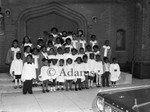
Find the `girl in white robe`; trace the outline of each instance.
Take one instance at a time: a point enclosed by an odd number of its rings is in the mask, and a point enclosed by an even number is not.
[[[59,61],[59,65],[57,71],[58,71],[57,82],[57,90],[64,90],[64,86],[65,78],[64,80],[65,74],[64,72],[66,71],[64,71],[65,69],[64,59],[60,59]]]
[[[48,59],[48,55],[46,50],[46,46],[42,46],[39,54],[39,66],[40,68],[44,65],[43,64],[42,60],[43,58]]]
[[[111,49],[109,40],[106,40],[104,45],[102,46],[101,50],[103,57],[108,57],[109,61],[111,58]]]
[[[100,55],[96,55],[95,62],[95,66],[94,64],[95,68],[94,71],[96,74],[96,86],[99,87],[101,86],[101,77],[103,73],[103,64],[101,60],[101,56]]]
[[[119,79],[120,75],[120,67],[118,63],[117,62],[116,58],[113,58],[112,60],[112,64],[110,64],[110,71],[111,75],[110,76],[110,80],[112,84],[112,87],[116,87],[116,83]]]
[[[74,76],[76,77],[75,88],[76,91],[81,90],[82,90],[82,83],[85,79],[84,72],[84,67],[82,63],[82,58],[81,57],[77,57],[76,59],[76,63],[74,67]]]
[[[34,86],[38,86],[38,82],[39,82],[38,78],[40,73],[39,60],[39,50],[36,48],[34,48],[32,53],[33,59],[33,61],[35,65],[36,71],[36,80],[33,82]]]
[[[98,45],[98,41],[96,39],[96,35],[91,35],[91,39],[89,43],[90,43],[91,47],[93,48],[94,45]]]
[[[68,58],[66,61],[65,73],[66,73],[65,77],[66,85],[65,83],[66,87],[66,91],[70,90],[68,89],[73,90],[72,85],[72,84],[75,79],[73,72],[72,74],[73,66],[72,62],[73,62],[71,58]]]
[[[49,78],[50,78],[49,73],[49,69],[50,71],[48,64],[48,60],[44,58],[42,59],[43,65],[40,71],[39,80],[42,81],[42,89],[43,93],[48,92],[49,92],[48,88]]]
[[[15,88],[14,86],[15,90],[17,87],[22,88],[21,83],[21,77],[23,66],[23,62],[21,58],[21,53],[16,53],[16,59],[13,60],[10,67],[10,72],[11,76],[14,76],[15,78]],[[18,83],[19,81],[19,85]]]
[[[94,61],[95,56],[94,53],[91,53],[90,55],[90,59],[88,60],[89,68],[88,66],[89,70],[88,82],[90,87],[92,88],[93,87],[93,83],[95,75],[94,68],[95,68],[94,64],[95,66],[95,59]]]
[[[56,91],[56,79],[58,75],[58,67],[57,63],[58,59],[52,59],[52,63],[50,67],[50,74],[51,78],[49,79],[50,83],[50,91]]]
[[[10,49],[8,50],[6,58],[6,64],[11,64],[11,63],[15,58],[16,60],[16,54],[17,52],[21,52],[21,49],[20,49],[18,40],[14,40],[12,43],[12,45]]]
[[[83,55],[82,60],[83,60],[82,67],[83,65],[85,79],[84,83],[84,87],[87,89],[89,89],[88,76],[89,78],[89,70],[88,57],[87,55]]]
[[[33,46],[33,43],[32,45],[31,40],[29,36],[26,36],[23,38],[22,51],[24,51],[24,47],[29,46],[30,46],[32,50]]]
[[[21,52],[21,49],[20,49],[18,40],[14,40],[12,43],[12,47],[8,50],[6,58],[6,64],[10,65],[12,61],[16,59],[16,54],[19,52]],[[15,76],[13,76],[13,79],[15,79]],[[13,81],[14,83],[14,80]]]
[[[25,46],[24,48],[23,59],[24,64],[26,61],[26,57],[30,54],[31,56],[31,47],[29,46]]]

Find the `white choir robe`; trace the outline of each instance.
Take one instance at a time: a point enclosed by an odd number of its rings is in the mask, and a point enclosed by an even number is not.
[[[50,71],[51,75],[50,73],[51,76],[51,79],[56,79],[58,75],[58,67],[60,66],[56,65],[51,65],[50,67],[51,73]]]
[[[51,36],[52,34],[54,38],[57,38],[58,36],[58,34],[55,34],[51,33]]]
[[[85,53],[88,57],[89,60],[90,58],[90,54],[94,52],[87,52],[89,51],[85,52]]]
[[[13,75],[12,73],[14,72],[14,75],[20,75],[22,74],[23,65],[23,61],[20,59],[16,59],[12,61],[10,68],[10,73],[12,77]]]
[[[73,48],[77,49],[77,46],[78,40],[72,40],[72,44]]]
[[[56,49],[63,46],[61,45],[63,44],[56,44],[53,46],[57,48]]]
[[[93,46],[98,44],[97,40],[94,41],[90,40],[91,47],[93,48]]]
[[[68,47],[70,48],[70,52],[71,54],[71,49],[74,47],[71,45],[65,45],[65,48]]]
[[[39,80],[42,81],[49,80],[50,79],[49,72],[49,66],[43,66],[41,69],[39,77]]]
[[[29,64],[26,62],[25,62],[23,67],[21,79],[24,83],[25,80],[29,80],[36,79],[36,71],[35,64],[34,63],[30,64]]]
[[[110,71],[111,75],[110,76],[110,81],[115,81],[119,80],[119,78],[121,71],[120,73],[120,68],[118,64],[112,64],[114,63],[110,64]]]
[[[21,52],[21,50],[18,46],[17,48],[12,47],[8,50],[6,58],[6,63],[9,64],[15,59],[16,59],[16,54],[17,52]]]
[[[84,40],[79,40],[80,43],[82,48],[84,48],[85,51],[85,49],[86,41]]]
[[[66,38],[66,39],[69,38],[70,38],[72,42],[73,38],[72,35],[68,35]]]
[[[94,73],[95,65],[94,67],[95,63],[95,60],[93,59],[91,60],[90,58],[87,63],[88,63],[89,67],[88,66],[89,70],[89,76],[90,76],[94,77]]]
[[[34,60],[35,68],[38,69],[39,67],[39,55],[32,55]]]
[[[58,66],[57,72],[58,70],[58,75],[56,79],[58,82],[63,82],[64,84],[65,79],[65,75],[67,75],[63,72],[65,72],[65,66]]]
[[[74,67],[74,75],[78,80],[78,78],[82,80],[81,81],[82,83],[85,79],[84,72],[84,65],[83,67],[84,64],[83,63],[79,64],[76,63]]]
[[[56,55],[48,55],[48,59],[57,59]]]
[[[96,55],[101,55],[100,52],[101,51],[96,51],[98,52],[92,52]]]
[[[95,61],[95,66],[94,64],[95,68],[94,66],[94,72],[99,75],[102,75],[103,73],[103,65],[102,61],[97,61],[99,62]]]
[[[105,57],[109,57],[111,51],[109,50],[111,50],[110,46],[103,45],[102,49],[103,47],[103,56]]]
[[[57,64],[58,65],[59,65],[59,61],[60,59],[64,59],[64,55],[65,54],[57,54],[55,59],[58,59]],[[64,61],[65,61],[66,60],[64,60]]]
[[[32,47],[34,45],[31,43],[26,43],[23,45],[24,47],[28,46]]]

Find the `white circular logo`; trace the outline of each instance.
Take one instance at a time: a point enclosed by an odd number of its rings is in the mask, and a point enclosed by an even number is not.
[[[47,71],[48,75],[50,76],[54,76],[56,74],[56,70],[52,68],[49,68]]]

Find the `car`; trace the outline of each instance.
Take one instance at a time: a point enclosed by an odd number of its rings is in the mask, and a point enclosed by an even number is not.
[[[113,88],[105,90],[101,89],[98,93],[96,97],[93,102],[94,102],[93,109],[94,112],[150,112],[150,85],[145,85],[141,86],[137,86],[120,88]]]

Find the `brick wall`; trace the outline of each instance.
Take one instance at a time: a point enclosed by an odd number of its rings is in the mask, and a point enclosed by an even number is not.
[[[133,52],[133,47],[135,32],[135,4],[132,2],[128,1],[128,3],[118,3],[113,0],[92,0],[94,1],[88,0],[57,0],[57,2],[81,14],[87,19],[88,35],[92,34],[96,34],[98,40],[101,46],[103,44],[104,40],[108,39],[111,41],[111,45],[113,49],[112,55],[118,57],[121,64],[122,63],[126,63],[126,61],[130,61],[133,55],[132,50]],[[6,0],[2,0],[2,9],[3,13],[6,9],[10,9],[11,13],[10,17],[5,17],[5,34],[4,36],[0,36],[0,66],[4,66],[5,65],[5,61],[6,53],[8,49],[11,45],[11,41],[16,38],[17,32],[17,19],[19,15],[22,11],[32,7],[39,6],[43,4],[46,4],[56,0]],[[121,28],[126,30],[126,51],[116,52],[116,30]],[[97,22],[95,23],[92,19],[93,15],[97,17]],[[145,40],[146,44],[147,45],[148,45],[147,40]]]

